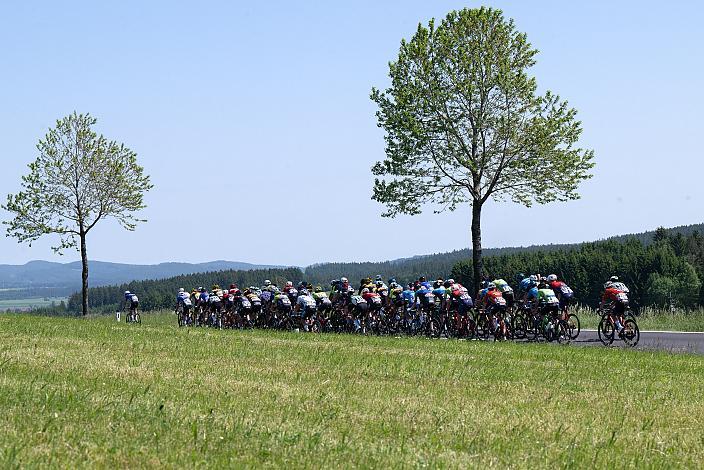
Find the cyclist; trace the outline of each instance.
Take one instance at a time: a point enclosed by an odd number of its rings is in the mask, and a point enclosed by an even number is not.
[[[275,285],[268,279],[264,281],[264,285],[262,286],[261,291],[264,291],[273,292]]]
[[[455,282],[454,279],[448,279],[444,284],[446,291],[446,305],[448,309],[452,308],[456,308],[461,315],[466,315],[474,305],[471,297],[469,294],[467,289],[459,283]]]
[[[136,314],[137,310],[139,306],[139,299],[137,295],[129,291],[125,291],[124,296],[124,301],[123,312],[129,307],[129,314],[133,319]]]
[[[190,295],[186,292],[184,288],[180,288],[176,298],[176,310],[181,309],[185,317],[189,317],[190,310],[192,306]]]
[[[383,281],[381,275],[377,275],[374,282],[375,286],[375,292],[381,296],[383,305],[385,306],[388,304],[389,292],[389,288]]]
[[[539,276],[534,274],[527,277],[523,279],[519,285],[519,292],[522,293],[521,302],[525,303],[537,297],[537,291]],[[529,294],[532,292],[531,296]]]
[[[501,292],[493,282],[487,283],[482,295],[478,300],[479,307],[484,309],[487,316],[491,318],[492,329],[493,329],[495,336],[507,337],[507,332],[503,316],[507,304]]]
[[[562,281],[558,280],[558,276],[554,274],[550,274],[547,278],[548,284],[551,289],[555,292],[559,301],[560,306],[560,310],[564,315],[567,311],[568,307],[572,301],[574,297],[573,291],[567,284]]]
[[[397,314],[401,311],[402,313],[405,301],[402,295],[403,291],[404,291],[403,287],[398,284],[395,279],[391,279],[389,283],[389,303]]]
[[[369,277],[365,277],[367,278],[363,278],[360,282],[360,286],[358,290],[358,295],[361,295],[363,290],[367,289],[372,292],[375,291],[376,286],[375,285]]]
[[[413,308],[415,304],[415,297],[414,284],[410,282],[406,287],[406,289],[402,291],[401,295],[405,302],[408,308]]]
[[[331,301],[326,292],[324,292],[321,286],[316,286],[313,293],[313,297],[318,305],[319,310],[324,311],[328,311],[331,309],[332,305]]]
[[[430,313],[433,309],[435,305],[435,297],[432,291],[432,286],[424,281],[419,283],[417,290],[415,292],[415,296],[414,300],[416,304],[420,306],[420,311]]]
[[[296,314],[291,316],[298,316],[303,326],[305,331],[308,331],[308,317],[311,317],[317,311],[317,303],[306,288],[303,288],[299,290],[294,310]]]
[[[222,298],[221,300],[222,291],[217,283],[216,285],[213,285],[211,292],[207,298],[207,302],[211,313],[219,315],[222,309]]]
[[[497,290],[501,292],[502,296],[506,301],[507,305],[509,308],[513,306],[515,298],[514,296],[514,292],[510,285],[503,279],[500,278],[493,281],[496,286]]]
[[[612,276],[609,281],[604,284],[604,292],[600,303],[599,310],[608,312],[610,314],[616,314],[615,324],[619,336],[622,332],[623,326],[620,321],[620,317],[624,314],[629,304],[629,299],[626,291],[622,290],[626,286],[620,282],[616,276]]]

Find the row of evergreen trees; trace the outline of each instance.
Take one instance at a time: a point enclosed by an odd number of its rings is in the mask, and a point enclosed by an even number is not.
[[[593,305],[597,303],[605,281],[612,275],[620,276],[631,288],[633,300],[641,305],[647,305],[691,307],[704,304],[704,237],[697,230],[684,234],[664,229],[659,229],[647,239],[633,237],[567,246],[546,246],[541,249],[504,249],[484,258],[486,277],[494,279],[501,277],[514,284],[516,273],[557,274],[575,290],[580,302]],[[310,282],[328,287],[330,280],[346,276],[354,284],[364,277],[380,274],[386,279],[394,277],[400,282],[410,282],[422,275],[430,279],[452,277],[466,285],[472,285],[471,252],[465,250],[380,263],[331,263],[309,266],[304,272],[297,268],[238,271],[220,271],[179,276],[160,280],[136,281],[118,286],[98,287],[89,289],[89,301],[92,311],[107,312],[114,310],[122,299],[124,290],[136,292],[145,311],[173,307],[175,292],[181,287],[188,289],[202,286],[208,288],[215,284],[226,286],[233,282],[240,286],[259,285],[267,278],[281,286],[286,280]],[[69,312],[77,312],[80,306],[80,293],[70,296],[67,308]]]
[[[173,308],[175,302],[175,295],[179,288],[190,290],[194,288],[203,287],[209,289],[216,284],[224,288],[234,283],[240,286],[260,286],[264,279],[268,279],[281,286],[289,279],[302,279],[303,275],[299,268],[288,268],[286,269],[244,270],[233,270],[192,274],[157,280],[134,281],[116,286],[93,287],[89,289],[89,306],[91,311],[107,313],[115,310],[120,304],[124,297],[124,292],[128,290],[137,294],[140,300],[140,306],[145,311]],[[80,310],[81,302],[81,293],[75,293],[69,297],[67,309],[75,313]]]
[[[514,285],[516,273],[527,273],[556,274],[574,289],[580,302],[593,305],[598,303],[605,282],[613,275],[619,276],[630,288],[632,298],[638,305],[675,306],[689,308],[704,304],[704,290],[701,283],[704,278],[704,238],[698,231],[686,236],[681,234],[669,235],[663,228],[655,232],[652,243],[645,244],[634,237],[622,242],[614,240],[583,244],[577,249],[549,252],[527,252],[486,258],[484,262],[487,279],[503,278]],[[466,260],[455,264],[451,275],[465,285],[472,285],[472,261]]]

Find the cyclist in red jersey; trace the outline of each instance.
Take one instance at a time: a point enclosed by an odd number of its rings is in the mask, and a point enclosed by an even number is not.
[[[605,289],[602,298],[599,309],[603,311],[606,306],[611,312],[617,316],[616,321],[616,328],[618,333],[621,333],[623,327],[618,317],[624,314],[629,304],[627,289],[623,283],[618,282],[618,278],[616,276],[612,276],[610,280],[604,285]]]

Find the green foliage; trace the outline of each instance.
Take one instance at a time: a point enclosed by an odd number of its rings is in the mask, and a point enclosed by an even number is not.
[[[136,154],[122,144],[109,140],[90,129],[98,121],[88,114],[78,114],[74,113],[60,120],[37,145],[39,155],[35,161],[29,164],[30,173],[22,178],[22,190],[16,195],[10,194],[2,208],[13,214],[14,219],[2,223],[8,226],[7,235],[30,244],[43,235],[56,234],[60,235],[60,243],[53,248],[60,253],[63,249],[77,247],[79,237],[86,234],[102,219],[112,217],[128,230],[133,230],[139,221],[132,213],[144,208],[143,194],[152,187],[142,168],[136,162]]]
[[[695,256],[704,252],[704,239],[696,231],[682,241],[679,236],[660,236],[661,241],[645,245],[634,237],[623,242],[613,240],[585,244],[570,250],[525,252],[485,258],[485,268],[491,279],[502,277],[510,282],[515,281],[514,276],[520,272],[527,273],[556,274],[574,289],[579,301],[593,305],[598,302],[605,281],[612,275],[617,275],[630,287],[632,300],[641,305],[670,305],[670,298],[679,306],[689,308],[698,304],[704,306],[704,299],[700,298],[704,271],[704,258]],[[474,282],[472,266],[468,261],[459,261],[452,270],[453,277],[468,285]],[[685,250],[679,257],[672,244],[682,244]]]
[[[106,218],[113,218],[127,230],[134,230],[139,221],[133,213],[144,208],[143,195],[153,187],[136,160],[136,154],[121,143],[111,141],[91,130],[98,120],[88,115],[74,113],[56,122],[57,123],[37,145],[39,155],[35,161],[29,164],[30,173],[22,178],[22,190],[16,195],[10,194],[2,208],[15,215],[12,220],[3,222],[7,226],[7,235],[30,244],[45,235],[54,234],[59,236],[59,243],[52,248],[59,254],[65,249],[81,247],[83,314],[87,314],[88,264],[86,236],[99,221]]]
[[[576,111],[550,92],[538,96],[536,80],[527,73],[535,63],[536,50],[528,43],[526,35],[517,31],[512,20],[506,22],[501,11],[488,8],[451,11],[438,27],[432,19],[427,28],[420,25],[410,42],[402,41],[397,61],[390,64],[391,87],[383,92],[374,88],[371,97],[379,106],[378,123],[386,132],[386,160],[374,164],[375,185],[373,198],[389,207],[386,216],[419,213],[423,203],[435,203],[450,210],[465,202],[482,205],[490,196],[500,200],[506,198],[525,205],[578,198],[576,190],[580,181],[590,177],[589,170],[593,167],[592,152],[573,147],[581,135],[581,123],[575,119]]]
[[[375,164],[371,169],[375,179],[372,199],[387,206],[383,216],[393,217],[399,214],[418,215],[426,204],[436,207],[436,212],[455,209],[462,204],[469,203],[473,206],[472,221],[473,260],[475,277],[482,273],[481,229],[481,208],[488,199],[508,200],[528,206],[578,198],[577,188],[580,182],[591,177],[590,171],[593,166],[593,152],[576,147],[582,129],[575,110],[549,90],[541,96],[537,92],[537,82],[529,73],[538,51],[531,46],[525,34],[517,31],[512,20],[506,20],[500,10],[483,8],[451,11],[438,26],[432,19],[426,27],[420,24],[410,41],[402,40],[397,60],[389,64],[390,87],[385,90],[373,89],[370,97],[378,106],[377,125],[385,130],[386,159]]]

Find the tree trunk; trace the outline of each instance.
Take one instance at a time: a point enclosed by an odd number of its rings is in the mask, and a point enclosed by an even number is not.
[[[88,314],[88,262],[86,244],[86,234],[81,232],[80,237],[80,247],[82,266],[82,313],[84,316]]]
[[[473,266],[473,277],[474,291],[475,295],[479,291],[482,279],[483,271],[482,249],[481,238],[481,214],[482,204],[480,201],[474,200],[472,206],[472,220],[471,224],[472,244]]]

